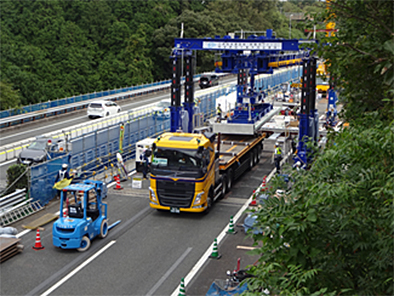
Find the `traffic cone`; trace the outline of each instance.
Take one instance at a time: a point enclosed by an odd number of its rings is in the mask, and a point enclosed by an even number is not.
[[[255,189],[253,192],[253,197],[251,203],[250,202],[249,206],[257,206],[256,195]]]
[[[235,232],[233,221],[233,216],[231,216],[230,219],[229,228],[227,232],[229,234],[236,234],[237,232],[236,230]]]
[[[42,246],[40,236],[39,229],[37,229],[36,235],[36,239],[35,246],[31,247],[35,250],[41,250],[45,248]]]
[[[115,175],[114,177],[116,181],[116,187],[113,189],[118,190],[123,190],[123,188],[120,183],[120,179],[119,175]]]
[[[215,259],[217,260],[221,258],[221,255],[218,253],[217,240],[216,238],[214,241],[213,248],[213,250],[210,256],[208,257],[211,259]]]
[[[184,296],[186,295],[185,290],[184,282],[184,278],[181,279],[181,280],[179,292],[178,296]]]

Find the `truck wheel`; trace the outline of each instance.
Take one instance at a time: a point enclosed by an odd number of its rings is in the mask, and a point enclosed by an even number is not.
[[[100,229],[99,238],[105,238],[108,234],[108,223],[106,219],[103,219],[101,223]]]
[[[260,161],[261,157],[262,145],[260,146],[259,144],[257,147],[257,151],[258,163]]]
[[[76,251],[83,252],[87,250],[90,248],[91,242],[90,240],[87,236],[83,236],[80,244],[80,248],[76,249],[78,250]]]
[[[254,164],[254,155],[253,150],[249,152],[249,157],[250,157],[249,161],[249,165],[248,169],[251,170]]]
[[[207,207],[204,212],[204,214],[208,214],[210,211],[212,207],[213,203],[213,191],[212,188],[209,192],[207,199]]]
[[[254,148],[253,151],[254,159],[253,163],[254,161],[254,165],[256,165],[259,161],[257,148]]]
[[[227,191],[227,186],[228,182],[226,176],[223,176],[222,183],[221,195],[220,195],[219,199],[223,199],[228,190]]]
[[[231,189],[233,184],[232,185],[233,181],[233,170],[231,169],[230,168],[227,174],[227,191],[228,193]]]

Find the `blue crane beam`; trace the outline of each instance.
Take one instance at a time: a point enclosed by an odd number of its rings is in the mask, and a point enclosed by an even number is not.
[[[295,39],[286,40],[276,39],[241,39],[219,38],[211,39],[213,38],[203,38],[199,39],[195,38],[175,38],[175,48],[185,50],[213,50],[217,51],[220,50],[227,51],[225,50],[244,51],[265,51],[269,52],[286,51],[299,51],[299,40]]]

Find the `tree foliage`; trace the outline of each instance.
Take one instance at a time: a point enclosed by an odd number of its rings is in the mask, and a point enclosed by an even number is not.
[[[9,84],[13,90],[18,90],[21,105],[25,105],[92,92],[145,83],[171,78],[169,57],[174,43],[174,38],[179,37],[182,22],[185,28],[184,37],[193,38],[212,37],[238,31],[263,31],[274,28],[277,37],[288,38],[289,20],[278,11],[279,1],[249,0],[234,1],[212,0],[197,1],[193,0],[102,1],[92,0],[88,1],[80,0],[69,1],[53,0],[40,1],[1,1],[0,62],[2,73],[1,81]],[[197,70],[202,72],[214,70],[215,52],[199,51],[197,55]],[[292,25],[292,37],[297,39],[305,36],[295,21]],[[13,98],[3,98],[7,101],[14,102]],[[303,9],[305,1],[300,4]],[[5,92],[2,97],[10,92]]]
[[[296,181],[294,187],[289,191],[286,199],[271,198],[257,213],[259,227],[264,230],[264,234],[254,235],[254,239],[263,246],[256,251],[262,255],[254,271],[258,277],[249,287],[266,287],[272,294],[293,295],[339,295],[391,295],[393,291],[393,227],[394,215],[392,208],[394,193],[394,144],[393,140],[394,122],[388,125],[379,120],[379,116],[375,113],[364,117],[366,124],[348,128],[333,138],[325,152],[317,158],[310,171],[297,173],[293,172]]]
[[[393,229],[394,214],[392,207],[394,200],[394,147],[392,37],[392,2],[388,1],[331,1],[331,9],[322,15],[320,20],[335,20],[337,31],[333,37],[324,38],[316,48],[317,53],[328,61],[330,73],[341,90],[340,100],[343,104],[341,116],[349,121],[350,126],[337,133],[330,133],[325,151],[317,156],[309,171],[287,171],[297,180],[285,198],[272,198],[257,212],[258,226],[265,233],[253,235],[255,242],[261,246],[256,252],[261,255],[258,265],[252,268],[258,278],[250,280],[250,289],[265,288],[275,295],[393,295],[393,285],[394,240]],[[249,295],[260,295],[259,292],[248,292]]]
[[[387,120],[393,119],[394,87],[394,69],[393,65],[394,45],[393,33],[394,35],[393,2],[383,0],[369,1],[331,1],[328,9],[319,19],[334,22],[338,30],[333,37],[324,37],[317,48],[318,56],[324,56],[328,63],[328,70],[338,87],[343,89],[342,95],[345,113],[341,115],[349,121],[360,120],[360,114],[376,111]]]

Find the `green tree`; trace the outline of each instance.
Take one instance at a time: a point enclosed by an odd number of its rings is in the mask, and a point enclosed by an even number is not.
[[[6,110],[14,108],[17,108],[20,104],[20,98],[19,93],[16,89],[15,91],[10,84],[2,81],[0,81],[0,110]]]
[[[13,192],[17,189],[21,189],[26,188],[28,191],[28,177],[27,170],[28,172],[28,167],[22,164],[15,164],[10,166],[7,170],[6,174],[7,184],[7,190],[1,193],[4,195],[9,194]]]
[[[294,187],[290,189],[285,199],[270,198],[263,208],[255,213],[258,217],[257,225],[265,233],[252,236],[261,246],[256,252],[261,255],[258,265],[253,270],[257,277],[250,282],[250,288],[267,288],[272,294],[291,295],[393,295],[393,277],[394,243],[393,228],[394,214],[392,207],[394,200],[394,143],[392,47],[392,1],[349,1],[331,1],[331,9],[321,16],[320,22],[333,17],[338,30],[333,37],[322,39],[315,52],[328,61],[330,74],[342,91],[339,97],[344,106],[341,114],[351,126],[336,134],[329,134],[329,142],[323,154],[317,156],[309,171],[291,172],[296,180]]]
[[[258,227],[264,230],[263,234],[253,235],[256,242],[261,242],[257,253],[261,255],[259,262],[253,270],[257,277],[250,284],[251,289],[260,287],[267,288],[272,294],[291,295],[393,295],[393,259],[394,237],[392,232],[394,217],[392,206],[394,199],[394,122],[388,124],[379,119],[377,112],[364,116],[364,124],[348,128],[333,138],[325,152],[317,158],[310,171],[291,174],[297,180],[285,199],[270,198],[260,211],[255,212]]]
[[[348,120],[362,120],[362,114],[376,110],[386,119],[393,119],[394,85],[394,70],[393,66],[394,44],[393,36],[394,32],[393,5],[392,1],[379,0],[375,1],[369,0],[365,1],[330,1],[330,8],[320,17],[321,21],[331,21],[336,23],[336,28],[340,30],[332,37],[324,37],[317,48],[317,54],[328,61],[328,70],[338,87],[343,89],[341,100],[345,107],[342,116]]]

